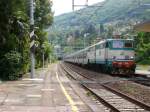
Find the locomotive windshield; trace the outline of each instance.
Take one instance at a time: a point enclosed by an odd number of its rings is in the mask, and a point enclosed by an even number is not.
[[[124,44],[123,41],[113,41],[112,46],[114,48],[123,48]]]
[[[119,48],[133,48],[133,41],[119,40],[113,40],[112,43],[112,48],[116,48],[114,49]]]
[[[133,46],[132,42],[125,42],[124,47],[127,48],[132,48]]]

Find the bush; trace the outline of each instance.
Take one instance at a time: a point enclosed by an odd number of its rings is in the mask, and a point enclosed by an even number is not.
[[[1,72],[0,77],[2,80],[15,80],[19,78],[19,74],[21,70],[21,57],[20,53],[19,53],[15,51],[13,51],[6,53],[3,57],[1,61],[0,59],[0,66],[1,64],[0,69],[0,74]]]
[[[138,64],[145,65],[150,65],[150,60],[149,59],[145,59],[139,62],[138,63]]]

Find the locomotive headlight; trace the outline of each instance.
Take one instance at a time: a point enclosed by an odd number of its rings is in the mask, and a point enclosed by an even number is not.
[[[130,59],[134,59],[133,55],[132,57],[131,55]]]

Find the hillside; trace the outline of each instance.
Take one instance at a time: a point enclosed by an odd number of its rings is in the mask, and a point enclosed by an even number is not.
[[[145,6],[143,5],[149,2],[150,4],[150,1],[148,0],[142,0],[140,4],[138,1],[140,0],[109,0],[102,6],[104,7],[93,7],[85,8],[81,10],[74,13],[70,13],[58,16],[56,16],[54,20],[55,20],[54,24],[56,27],[59,26],[59,28],[66,26],[68,27],[68,26],[72,27],[79,26],[87,24],[91,24],[106,23],[112,21],[135,18],[136,19],[148,19],[148,16],[146,16],[149,12],[148,7],[150,10],[150,6]],[[95,5],[99,6],[101,5],[101,3]],[[146,12],[147,14],[145,14]]]
[[[150,1],[148,0],[107,0],[103,3],[100,3],[93,5],[97,7],[88,7],[80,10],[73,13],[69,13],[54,17],[54,23],[50,33],[51,40],[54,40],[55,43],[60,44],[67,44],[67,41],[66,41],[69,37],[69,35],[79,38],[77,41],[81,46],[84,44],[79,41],[83,40],[83,37],[85,33],[89,33],[89,41],[93,41],[91,40],[97,37],[95,36],[98,35],[99,28],[99,24],[103,24],[102,28],[105,32],[109,32],[117,25],[121,31],[124,31],[125,30],[120,27],[124,28],[129,25],[133,25],[137,22],[143,21],[144,20],[148,20],[150,17],[150,5],[144,5],[146,4],[150,4]],[[111,25],[111,26],[113,28],[107,27]],[[101,6],[102,4],[102,7],[98,7],[96,6]]]

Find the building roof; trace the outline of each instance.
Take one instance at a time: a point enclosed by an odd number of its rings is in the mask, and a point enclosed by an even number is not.
[[[146,32],[150,32],[150,20],[139,24],[137,24],[134,28],[136,29],[134,30]]]

